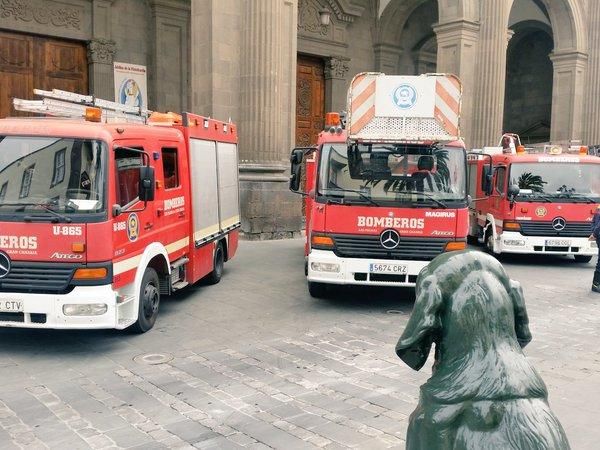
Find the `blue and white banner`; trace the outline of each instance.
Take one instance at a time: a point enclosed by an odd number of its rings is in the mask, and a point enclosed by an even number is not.
[[[146,66],[118,62],[114,62],[114,72],[115,102],[123,104],[148,109],[147,84],[147,71]]]

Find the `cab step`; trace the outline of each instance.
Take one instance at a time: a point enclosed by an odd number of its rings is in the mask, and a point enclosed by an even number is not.
[[[172,284],[172,291],[176,291],[185,287],[189,285],[190,284],[186,281],[179,281]]]

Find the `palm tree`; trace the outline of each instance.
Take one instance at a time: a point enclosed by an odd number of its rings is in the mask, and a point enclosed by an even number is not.
[[[538,175],[534,175],[530,172],[525,172],[520,175],[518,181],[518,185],[520,189],[529,189],[533,192],[540,193],[544,193],[544,186],[548,182],[543,181],[542,177]]]

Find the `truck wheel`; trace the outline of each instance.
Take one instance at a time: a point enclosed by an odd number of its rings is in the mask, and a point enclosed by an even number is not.
[[[207,280],[208,284],[217,284],[221,279],[223,273],[224,261],[224,251],[222,242],[220,241],[215,249],[213,260],[213,271],[208,275]]]
[[[159,278],[156,272],[153,268],[149,267],[145,271],[142,280],[139,296],[138,319],[136,323],[132,327],[133,331],[139,333],[143,333],[151,329],[155,323],[159,308],[160,300],[160,295]]]
[[[588,263],[592,260],[592,256],[590,255],[574,255],[575,261],[581,263]]]
[[[328,290],[328,286],[326,284],[317,282],[312,282],[308,281],[308,286],[309,294],[314,298],[322,298],[326,296]]]

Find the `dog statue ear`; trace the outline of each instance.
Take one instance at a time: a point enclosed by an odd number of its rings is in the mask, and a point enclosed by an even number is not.
[[[395,348],[396,353],[407,365],[415,370],[422,368],[426,361],[430,351],[436,333],[441,327],[441,323],[438,314],[442,304],[442,295],[438,285],[437,278],[432,275],[428,275],[421,283],[417,283],[417,296],[411,316]]]
[[[522,288],[519,282],[512,280],[510,280],[509,294],[513,304],[515,320],[515,330],[518,342],[521,348],[525,347],[532,339],[528,324],[529,323]]]

